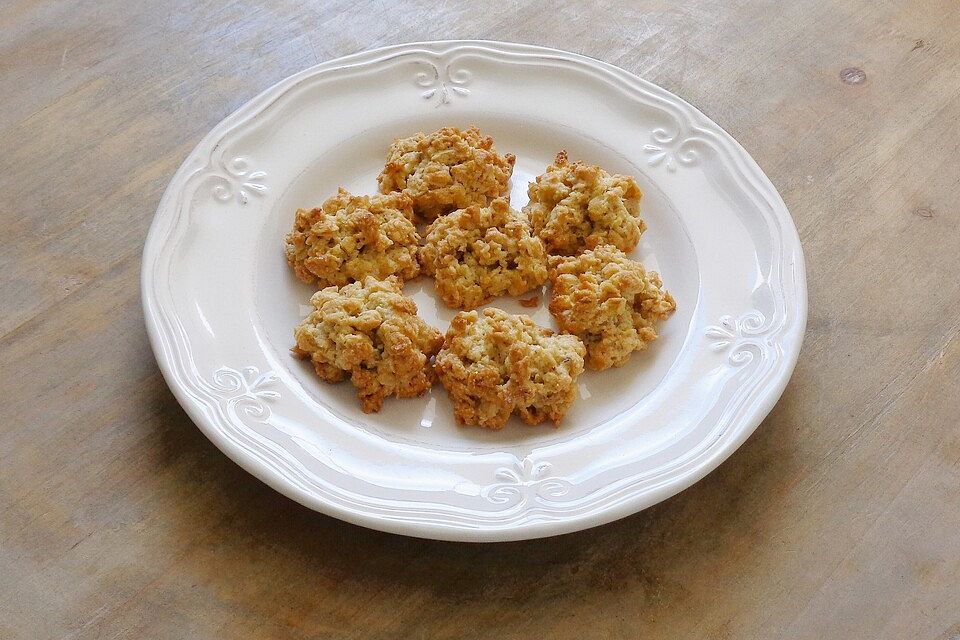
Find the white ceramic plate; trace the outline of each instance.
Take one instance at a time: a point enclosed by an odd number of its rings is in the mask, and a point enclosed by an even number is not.
[[[146,320],[155,355],[171,389],[201,430],[234,461],[279,491],[318,511],[372,528],[429,538],[482,541],[523,539],[568,532],[604,523],[637,511],[679,492],[716,467],[750,435],[780,396],[798,356],[806,319],[806,290],[802,252],[794,225],[777,191],[746,152],[723,130],[680,98],[619,68],[571,53],[520,44],[450,41],[394,46],[330,61],[288,78],[247,103],[206,136],[174,176],[160,204],[144,250],[142,282]],[[644,192],[642,210],[649,227],[633,256],[659,272],[678,302],[678,312],[662,324],[662,338],[622,368],[582,375],[581,394],[560,428],[524,426],[515,419],[501,432],[456,426],[443,388],[419,399],[387,399],[380,414],[361,414],[351,384],[327,385],[288,353],[294,327],[305,314],[311,289],[296,280],[285,262],[282,243],[296,208],[316,205],[342,185],[356,193],[373,193],[391,139],[448,125],[473,125],[494,136],[498,149],[518,156],[510,193],[516,209],[526,203],[526,185],[562,147],[574,158],[635,176]],[[436,301],[430,279],[421,278],[405,285],[427,321],[444,331],[455,313]],[[523,309],[515,299],[501,298],[492,303],[511,312],[531,314],[542,325],[555,326],[545,308]]]

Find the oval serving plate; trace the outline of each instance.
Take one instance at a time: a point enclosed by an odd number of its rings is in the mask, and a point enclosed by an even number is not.
[[[806,288],[802,251],[795,227],[777,191],[742,147],[708,118],[676,96],[621,69],[575,54],[527,45],[490,42],[448,41],[393,46],[329,61],[288,78],[250,101],[208,133],[177,171],[161,201],[144,249],[142,283],[147,328],[160,368],[179,401],[204,433],[233,460],[280,492],[320,512],[379,530],[437,539],[491,541],[533,538],[584,529],[631,514],[679,492],[715,468],[753,432],[781,394],[798,358],[806,317]],[[620,368],[581,375],[580,396],[560,427],[522,425],[515,418],[500,432],[456,426],[446,394],[439,385],[421,399],[387,399],[380,414],[361,413],[351,384],[327,385],[287,352],[312,290],[295,279],[285,262],[282,243],[297,208],[318,205],[341,185],[356,193],[373,193],[391,139],[448,125],[476,125],[495,138],[498,150],[518,156],[510,192],[516,209],[527,203],[526,186],[562,147],[574,158],[635,176],[644,192],[642,211],[649,228],[633,256],[659,272],[678,303],[678,311],[661,325],[661,338]],[[444,331],[454,314],[435,299],[431,280],[422,277],[404,285],[426,321]],[[555,327],[543,301],[537,309],[523,308],[516,299],[500,298],[491,304]]]

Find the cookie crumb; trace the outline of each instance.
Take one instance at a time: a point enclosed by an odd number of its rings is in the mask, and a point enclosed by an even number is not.
[[[310,354],[302,349],[296,346],[289,348],[290,353],[293,357],[299,360],[305,360],[310,358]]]

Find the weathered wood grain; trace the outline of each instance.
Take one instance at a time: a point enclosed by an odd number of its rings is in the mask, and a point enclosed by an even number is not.
[[[274,2],[102,0],[7,0],[0,9],[0,544],[0,638],[610,638],[915,638],[948,640],[960,637],[960,25],[960,4],[938,0],[812,0],[794,3],[699,0],[624,2]],[[603,528],[547,540],[484,546],[427,542],[363,530],[313,513],[272,492],[218,453],[181,411],[156,368],[143,328],[138,279],[142,241],[164,186],[182,159],[209,128],[261,89],[318,61],[384,44],[445,37],[517,40],[582,52],[634,71],[688,99],[738,138],[778,186],[800,229],[808,264],[811,320],[797,371],[783,398],[753,438],[706,480],[661,505]]]

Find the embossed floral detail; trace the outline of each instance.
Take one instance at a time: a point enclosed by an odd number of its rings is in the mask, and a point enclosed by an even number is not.
[[[567,494],[572,486],[571,481],[551,475],[552,464],[545,462],[534,462],[529,456],[512,468],[502,467],[495,472],[495,478],[500,481],[484,488],[480,494],[493,504],[513,506],[538,498],[549,500],[559,498]]]
[[[689,166],[696,164],[699,160],[697,151],[691,146],[696,142],[697,138],[688,138],[682,141],[680,132],[672,135],[664,129],[658,128],[651,131],[651,142],[643,146],[644,151],[648,154],[647,162],[649,166],[658,166],[662,164],[671,172],[675,172],[678,165]]]
[[[420,63],[426,66],[428,70],[418,72],[415,79],[416,85],[424,89],[420,95],[423,99],[435,102],[435,107],[448,104],[451,102],[453,96],[467,97],[471,91],[467,87],[471,80],[472,76],[470,72],[464,69],[451,69],[450,65],[445,66],[442,70],[434,64],[426,61]]]
[[[266,421],[270,414],[270,410],[266,403],[280,398],[280,394],[270,388],[277,379],[276,375],[271,371],[261,373],[256,366],[248,366],[239,371],[228,367],[222,367],[213,373],[213,386],[217,393],[224,397],[228,411]]]
[[[247,204],[251,194],[262,196],[268,189],[263,180],[267,174],[263,171],[250,171],[248,159],[242,157],[236,157],[231,160],[221,162],[222,173],[215,176],[215,182],[212,192],[214,198],[220,202],[228,202],[235,198],[242,205]]]
[[[730,314],[719,317],[718,324],[708,326],[705,333],[706,337],[712,341],[710,347],[713,351],[722,352],[731,349],[728,360],[731,364],[739,366],[750,362],[761,347],[756,341],[749,339],[766,331],[766,318],[760,311],[754,310],[745,313],[735,320]]]

